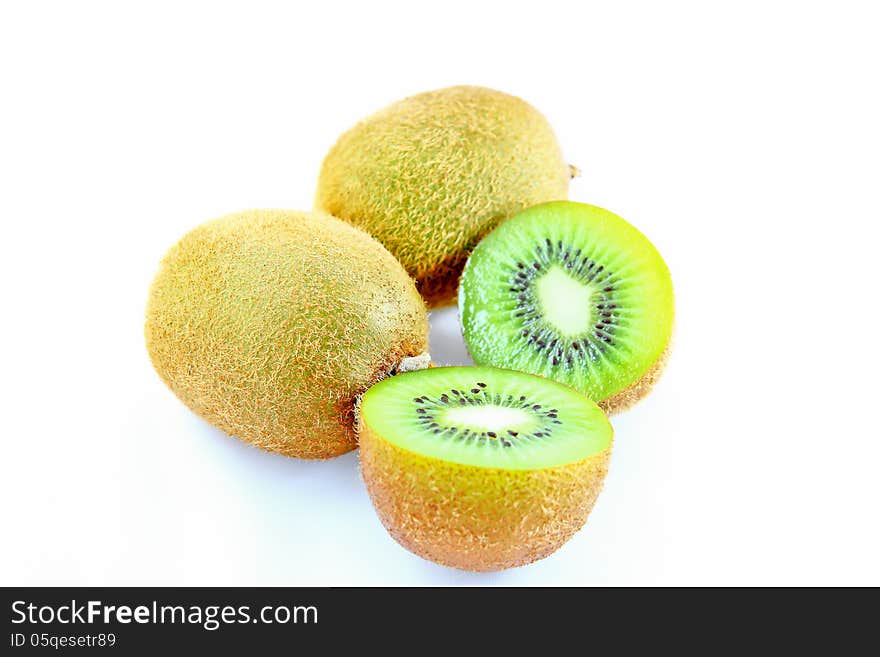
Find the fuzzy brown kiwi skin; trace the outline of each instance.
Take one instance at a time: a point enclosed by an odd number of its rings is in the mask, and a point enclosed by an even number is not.
[[[416,287],[430,309],[437,309],[457,304],[457,291],[461,274],[470,252],[470,249],[466,254],[450,256],[446,259],[431,272],[420,280],[416,280]]]
[[[451,255],[444,259],[429,272],[420,278],[415,279],[416,288],[424,299],[429,309],[437,309],[457,304],[458,287],[463,270],[471,253],[477,245],[492,230],[485,230],[476,236],[476,238],[459,253]],[[498,220],[498,224],[504,220]]]
[[[644,375],[624,389],[601,401],[596,403],[608,416],[628,410],[649,394],[661,376],[667,364],[671,351],[671,344],[664,349],[660,356]]]
[[[608,469],[611,447],[578,462],[540,470],[511,470],[484,468],[457,464],[423,456],[394,445],[377,434],[361,419],[359,423],[361,472],[381,522],[396,541],[414,554],[442,565],[469,571],[493,571],[525,565],[552,554],[584,525],[601,489]]]

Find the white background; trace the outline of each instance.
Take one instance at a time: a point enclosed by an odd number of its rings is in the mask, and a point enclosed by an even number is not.
[[[878,222],[880,218],[880,112],[876,2],[477,3],[448,1],[441,3],[80,3],[5,2],[0,11],[0,265],[2,276],[2,418],[0,583],[145,585],[568,584],[880,584],[878,380]],[[161,256],[185,231],[214,216],[252,207],[310,208],[319,163],[339,133],[370,112],[412,93],[459,83],[482,84],[522,96],[543,111],[554,126],[568,159],[584,172],[572,185],[571,198],[607,207],[633,222],[655,242],[673,271],[678,311],[674,358],[652,397],[614,421],[616,441],[611,473],[588,526],[558,553],[536,565],[496,574],[465,574],[426,562],[397,547],[376,519],[358,474],[356,453],[327,462],[304,462],[263,453],[220,434],[185,410],[152,372],[142,341],[146,290]],[[433,318],[433,353],[440,362],[464,362],[455,310]]]

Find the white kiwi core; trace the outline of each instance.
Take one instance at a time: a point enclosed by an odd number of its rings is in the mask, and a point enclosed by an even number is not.
[[[560,267],[554,266],[534,282],[536,296],[541,307],[543,318],[563,336],[572,337],[579,336],[594,323],[595,302],[594,297],[596,290],[590,285],[578,280],[567,273]]]

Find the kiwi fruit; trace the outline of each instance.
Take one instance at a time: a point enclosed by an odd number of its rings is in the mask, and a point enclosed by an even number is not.
[[[376,382],[400,369],[424,364],[428,325],[425,306],[407,273],[386,249],[364,232],[340,220],[322,214],[280,210],[255,210],[227,216],[205,223],[184,236],[165,256],[150,289],[146,315],[145,337],[150,359],[161,378],[188,407],[223,431],[265,449],[301,458],[328,458],[356,448],[353,406],[356,397]]]
[[[567,166],[550,125],[537,110],[521,99],[495,90],[475,86],[455,86],[413,96],[397,102],[362,121],[340,137],[323,162],[317,188],[316,207],[366,230],[390,250],[410,273],[430,308],[453,303],[460,274],[470,250],[498,223],[537,203],[567,198],[568,184],[574,170]]]
[[[459,310],[468,350],[476,363],[524,371],[560,381],[586,394],[610,414],[625,409],[641,399],[657,380],[667,359],[673,323],[673,290],[669,270],[659,253],[643,234],[617,215],[596,206],[564,201],[538,205],[505,222],[482,241],[473,252],[463,272],[459,294]]]
[[[362,476],[379,517],[393,538],[413,553],[446,566],[475,571],[498,570],[527,564],[553,553],[584,525],[599,493],[607,471],[612,441],[612,427],[598,406],[582,394],[556,382],[520,372],[481,367],[440,367],[396,375],[370,388],[362,397],[358,419]]]

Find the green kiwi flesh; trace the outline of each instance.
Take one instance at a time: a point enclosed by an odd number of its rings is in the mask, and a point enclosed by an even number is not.
[[[610,428],[601,410],[587,398],[568,387],[528,374],[494,368],[462,367],[441,367],[396,375],[370,388],[364,396],[360,408],[363,423],[394,445],[423,456],[457,464],[493,468],[525,470],[554,467],[577,461],[608,448],[610,441]]]

